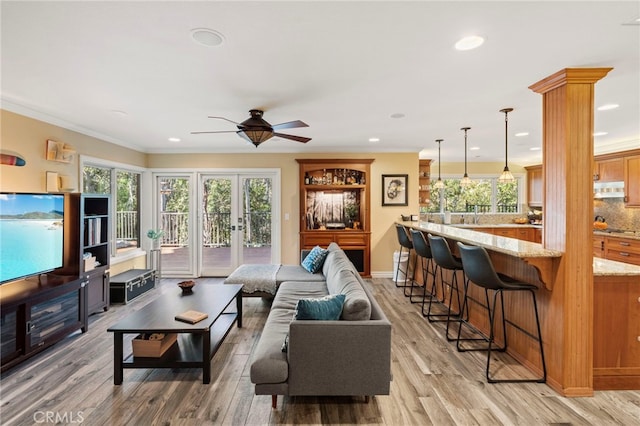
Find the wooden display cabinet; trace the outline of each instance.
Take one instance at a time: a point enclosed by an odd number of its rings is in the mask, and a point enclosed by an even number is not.
[[[317,245],[325,248],[332,242],[337,243],[345,252],[362,276],[370,277],[370,237],[371,233],[370,214],[370,165],[374,159],[295,159],[299,163],[300,209],[300,249],[310,249]]]
[[[424,160],[419,160],[419,182],[418,187],[419,191],[419,199],[418,197],[420,207],[428,207],[430,204],[430,166],[431,160],[428,159]]]

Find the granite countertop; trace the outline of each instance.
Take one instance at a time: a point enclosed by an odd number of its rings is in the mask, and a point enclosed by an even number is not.
[[[626,239],[640,240],[640,232],[616,232],[596,231],[594,230],[593,234],[595,235],[607,237],[625,238]]]
[[[541,244],[526,241],[512,238],[498,236],[463,228],[482,227],[477,225],[467,225],[463,227],[456,225],[444,225],[421,221],[417,222],[406,221],[404,222],[398,222],[405,226],[437,235],[448,237],[467,244],[471,244],[519,258],[546,257],[550,258],[561,257],[563,252],[543,248]],[[496,227],[496,225],[486,225],[483,227]],[[528,226],[526,225],[514,225],[515,226]]]
[[[598,258],[594,257],[593,262],[593,276],[640,276],[640,266],[611,260]]]
[[[403,221],[399,223],[407,227],[441,236],[448,237],[463,243],[481,246],[487,249],[520,258],[554,258],[562,256],[562,252],[543,248],[541,244],[505,237],[497,236],[464,228],[497,227],[487,224],[483,226],[473,225],[444,225],[421,221],[419,222]],[[593,258],[593,276],[640,276],[640,266],[605,259]],[[597,233],[607,236],[617,236],[619,235],[603,232]],[[536,225],[514,225],[503,225],[505,226],[538,226]]]
[[[478,224],[461,224],[463,223],[457,224],[453,223],[447,226],[459,228],[465,229],[463,228],[534,228],[541,229],[543,225],[534,225],[526,223],[524,224],[511,223],[503,224],[484,224],[486,223]]]

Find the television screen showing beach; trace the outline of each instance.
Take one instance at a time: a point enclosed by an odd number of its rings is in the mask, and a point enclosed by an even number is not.
[[[59,268],[63,265],[63,242],[64,196],[47,194],[12,194],[2,193],[0,197],[0,282],[5,282]]]

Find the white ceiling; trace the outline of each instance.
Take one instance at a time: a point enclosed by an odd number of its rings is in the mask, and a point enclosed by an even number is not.
[[[640,147],[640,24],[640,1],[500,2],[344,2],[148,2],[1,2],[1,99],[3,108],[150,153],[195,152],[275,153],[280,152],[374,152],[422,151],[422,158],[438,158],[435,139],[442,138],[442,162],[464,160],[463,126],[469,126],[468,143],[481,149],[469,152],[469,161],[504,161],[504,115],[498,111],[509,106],[509,161],[524,165],[539,162],[542,155],[529,149],[541,146],[541,97],[527,87],[566,67],[614,67],[607,77],[596,84],[596,105],[619,103],[619,109],[595,112],[595,131],[606,131],[609,135],[594,138],[597,152]],[[306,144],[274,138],[256,149],[233,133],[191,136],[190,131],[236,130],[234,123],[206,118],[213,114],[241,123],[252,108],[265,109],[264,119],[273,124],[300,119],[310,126],[282,132],[314,138]],[[224,35],[224,44],[214,47],[199,45],[189,36],[194,28],[210,28]],[[460,37],[479,33],[487,40],[479,49],[461,52],[452,47]],[[515,133],[527,131],[528,137],[513,137]],[[393,113],[404,113],[405,118],[390,118]],[[182,142],[169,142],[168,137],[179,137]],[[371,137],[381,138],[379,143],[368,142]]]

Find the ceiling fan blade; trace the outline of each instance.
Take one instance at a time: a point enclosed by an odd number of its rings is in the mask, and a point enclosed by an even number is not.
[[[290,128],[309,127],[307,124],[299,120],[294,120],[296,121],[292,121],[278,124],[272,126],[273,130],[278,130]]]
[[[229,130],[231,131],[194,131],[189,133],[194,134],[204,134],[221,133],[234,133],[237,131],[233,130]]]
[[[286,139],[292,140],[297,142],[306,143],[312,139],[310,138],[297,136],[285,134],[277,133],[273,133],[273,136],[275,136]]]
[[[216,116],[208,116],[208,118],[219,119],[221,119],[232,123],[237,125],[241,124],[231,120],[224,117]]]

